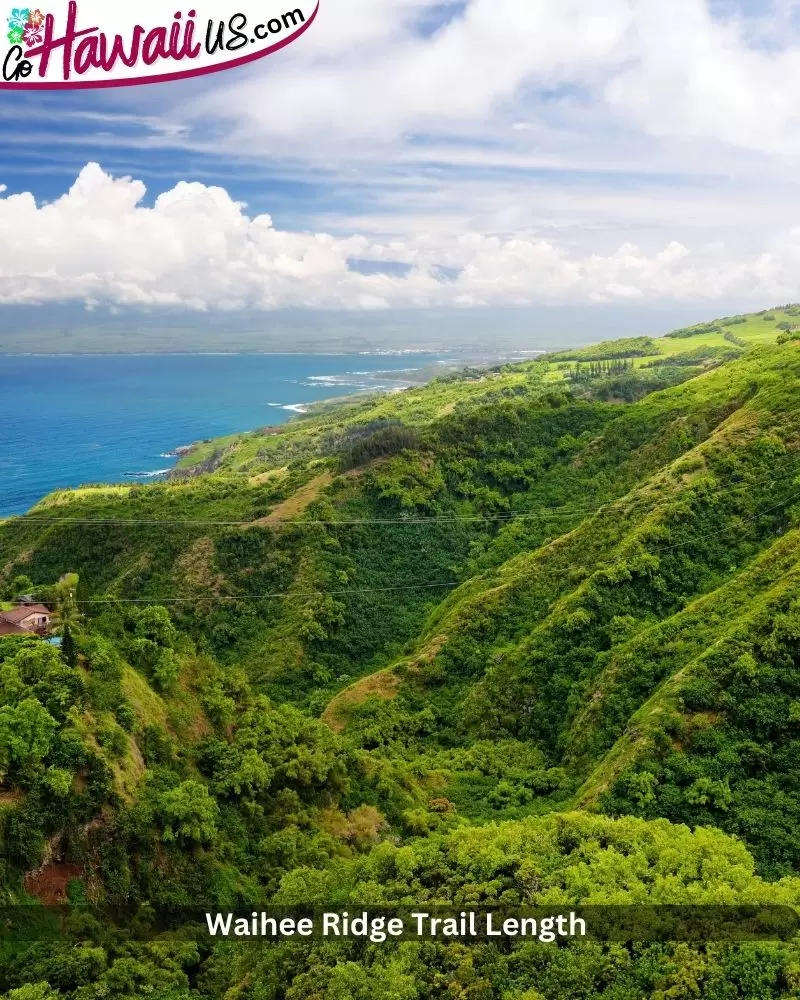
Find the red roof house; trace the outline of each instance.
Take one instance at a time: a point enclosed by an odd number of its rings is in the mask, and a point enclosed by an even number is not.
[[[0,637],[5,635],[26,634],[30,634],[27,630],[19,626],[5,620],[0,615]]]
[[[14,608],[10,611],[0,612],[0,635],[8,634],[45,633],[49,630],[53,616],[49,608],[41,604],[25,604]]]

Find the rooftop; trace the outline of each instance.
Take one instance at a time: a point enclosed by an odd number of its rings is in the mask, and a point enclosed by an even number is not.
[[[16,607],[10,611],[4,612],[0,612],[0,620],[16,624],[33,615],[44,615],[50,617],[51,615],[50,609],[41,604],[33,604],[29,605],[21,605]]]

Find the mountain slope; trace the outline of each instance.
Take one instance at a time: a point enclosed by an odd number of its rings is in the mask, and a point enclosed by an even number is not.
[[[31,591],[54,604],[68,640],[62,653],[32,637],[0,637],[0,892],[5,902],[83,900],[163,906],[421,903],[779,902],[797,907],[800,812],[800,527],[799,340],[749,349],[726,335],[786,321],[752,318],[713,330],[680,331],[666,345],[643,338],[433,383],[408,393],[323,407],[278,433],[255,433],[198,447],[169,482],[140,487],[61,491],[0,528],[0,586],[6,599]],[[66,942],[13,946],[0,956],[0,992],[46,982],[12,1000],[97,1000],[101,997],[158,995],[174,1000],[256,996],[269,1000],[452,996],[470,1000],[787,996],[798,986],[796,946],[587,945],[552,949],[403,943],[366,951],[350,942],[289,944],[263,951],[214,946],[188,929],[144,943],[86,919]]]

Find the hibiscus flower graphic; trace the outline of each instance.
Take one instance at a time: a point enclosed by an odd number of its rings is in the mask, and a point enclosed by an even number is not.
[[[9,36],[12,31],[18,31],[23,32],[29,21],[31,11],[27,8],[13,8],[8,19]]]
[[[24,35],[22,28],[15,27],[7,32],[7,39],[11,45],[17,45],[22,43]]]
[[[31,23],[28,23],[25,28],[23,37],[25,45],[29,47],[41,44],[43,40],[43,32],[41,26],[38,26]]]
[[[39,9],[29,10],[28,22],[26,26],[30,26],[39,27],[44,24],[46,15]]]

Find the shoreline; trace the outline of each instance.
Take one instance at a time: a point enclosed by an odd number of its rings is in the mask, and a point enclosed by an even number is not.
[[[411,355],[431,355],[447,353],[459,353],[455,351],[444,351],[434,348],[407,349],[370,351],[235,351],[117,351],[113,352],[91,351],[69,352],[0,352],[0,357],[38,357],[59,358],[72,357],[76,358],[95,357],[225,357],[256,356],[297,357],[396,357]],[[510,352],[514,353],[531,353],[529,352]],[[469,355],[473,352],[463,352]],[[547,353],[543,351],[535,353]]]
[[[486,351],[481,358],[469,351],[432,352],[414,348],[389,351],[347,353],[267,352],[195,352],[151,353],[129,352],[125,354],[72,353],[50,354],[4,352],[0,356],[10,359],[7,374],[16,369],[12,359],[73,359],[64,371],[53,365],[43,370],[71,382],[70,372],[76,372],[93,358],[109,363],[116,358],[150,358],[156,367],[160,358],[187,359],[220,356],[231,358],[277,358],[298,359],[309,358],[312,364],[300,367],[319,372],[314,359],[331,358],[329,374],[298,375],[299,380],[315,388],[296,393],[292,388],[286,392],[288,402],[276,401],[274,395],[261,403],[266,419],[258,417],[225,430],[194,428],[177,446],[168,420],[158,420],[164,435],[153,447],[152,455],[131,455],[122,468],[90,470],[85,468],[80,455],[73,460],[68,471],[58,468],[58,477],[45,477],[42,489],[28,492],[27,477],[23,471],[10,485],[12,494],[19,491],[21,503],[0,504],[3,518],[23,516],[54,491],[80,489],[86,485],[127,486],[167,480],[182,461],[208,437],[215,438],[248,433],[268,422],[278,426],[336,405],[342,405],[374,395],[391,394],[421,387],[434,378],[463,368],[482,367],[533,359],[544,352],[514,352],[506,356],[499,351]],[[362,370],[372,359],[376,361],[375,370]],[[315,398],[298,400],[306,391]],[[31,366],[35,378],[39,367]]]
[[[523,350],[489,351],[478,349],[443,349],[426,347],[391,350],[359,351],[256,351],[252,350],[234,351],[122,351],[27,352],[0,351],[0,358],[76,358],[157,357],[338,357],[400,357],[426,355],[447,355],[470,358],[493,358],[499,361],[504,361],[513,357],[528,359],[551,353],[545,350]]]

